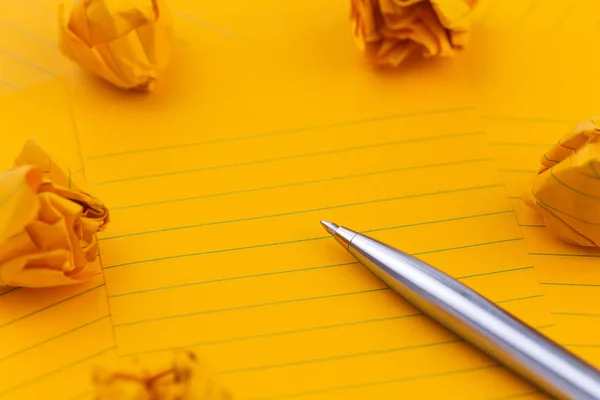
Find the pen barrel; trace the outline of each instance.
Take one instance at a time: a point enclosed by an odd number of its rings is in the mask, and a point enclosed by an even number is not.
[[[394,290],[422,311],[464,339],[487,353],[548,393],[561,399],[600,400],[600,372],[587,363],[465,285],[430,265],[407,254],[368,237],[341,227],[337,233],[349,238],[348,251],[358,260]]]

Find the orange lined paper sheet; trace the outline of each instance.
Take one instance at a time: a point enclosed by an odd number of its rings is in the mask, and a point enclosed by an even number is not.
[[[64,287],[36,289],[28,288],[0,288],[0,383],[0,398],[8,400],[39,398],[79,398],[92,390],[90,375],[91,365],[102,360],[107,361],[116,354],[103,277],[98,275],[81,284]],[[63,165],[70,166],[72,177],[80,182],[85,180],[78,144],[74,131],[66,95],[66,88],[63,81],[50,81],[39,86],[26,89],[21,92],[0,98],[0,118],[3,123],[3,135],[0,162],[4,170],[8,169],[28,138],[33,137]],[[36,110],[34,119],[31,110]]]
[[[100,244],[119,354],[124,355],[170,356],[170,348],[189,347],[206,359],[235,393],[249,399],[302,398],[360,398],[372,393],[385,400],[406,392],[411,397],[497,398],[518,395],[528,398],[543,398],[536,390],[431,321],[381,284],[325,234],[318,220],[331,219],[398,246],[446,270],[540,329],[552,323],[505,191],[498,179],[466,87],[467,78],[453,61],[408,63],[401,74],[368,68],[348,33],[347,3],[302,2],[290,9],[265,1],[258,16],[252,5],[239,1],[228,11],[213,12],[211,4],[172,2],[175,14],[180,16],[177,56],[158,90],[150,96],[126,95],[86,76],[75,77],[72,97],[88,176],[95,191],[108,203],[112,213],[111,231],[102,236]],[[320,40],[326,31],[331,40]]]
[[[598,105],[595,95],[597,89],[592,78],[596,74],[592,55],[585,64],[572,62],[593,43],[593,37],[562,37],[556,34],[543,33],[518,42],[518,34],[499,36],[488,35],[485,40],[472,44],[485,55],[486,63],[495,67],[486,69],[486,76],[478,75],[488,96],[485,102],[485,123],[498,165],[510,196],[535,267],[539,272],[544,290],[548,295],[554,320],[557,325],[554,330],[557,340],[596,365],[600,365],[600,296],[600,281],[598,271],[599,250],[568,245],[547,231],[542,217],[523,202],[523,195],[531,192],[532,182],[540,168],[540,157],[554,145],[582,119],[595,115]],[[557,47],[563,49],[559,54],[552,50]],[[473,74],[480,70],[474,65]],[[484,50],[493,48],[494,52]]]

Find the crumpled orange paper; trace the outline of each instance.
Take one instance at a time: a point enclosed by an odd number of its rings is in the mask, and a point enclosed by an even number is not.
[[[470,26],[470,13],[478,0],[351,0],[351,19],[353,26],[355,40],[359,48],[376,64],[396,67],[406,59],[412,52],[420,50],[425,57],[453,55],[455,50],[463,48],[468,43],[468,33]]]
[[[163,0],[73,0],[74,4],[70,7],[60,4],[59,9],[59,45],[62,52],[85,69],[121,88],[143,91],[151,91],[168,63],[172,50],[172,27],[171,18]]]
[[[94,368],[93,379],[96,390],[95,400],[230,400],[234,397],[221,383],[215,380],[205,366],[199,363],[195,354],[189,351],[178,351],[171,362],[165,365],[153,366],[143,363],[138,359],[134,359],[128,362],[123,361],[118,365],[110,367],[101,366]]]
[[[29,287],[48,287],[79,283],[101,273],[99,263],[92,263],[96,260],[98,249],[96,232],[104,228],[109,220],[109,212],[101,202],[83,191],[72,178],[70,170],[64,170],[35,141],[28,141],[9,172],[0,173],[0,286]]]
[[[554,235],[567,242],[581,246],[592,247],[600,247],[600,128],[596,123],[596,119],[592,118],[581,122],[540,158],[542,166],[533,181],[531,192],[525,196],[526,203],[541,213],[547,227]]]

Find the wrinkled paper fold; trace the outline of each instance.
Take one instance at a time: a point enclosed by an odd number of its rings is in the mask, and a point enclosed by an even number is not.
[[[525,195],[525,202],[541,213],[548,229],[555,235],[565,241],[577,245],[589,247],[600,247],[600,127],[596,124],[596,119],[592,118],[581,122],[542,156],[541,161],[542,166],[532,183],[531,192]]]
[[[455,50],[460,49],[467,45],[471,11],[477,0],[442,0],[438,1],[422,0],[351,0],[351,17],[355,41],[364,54],[378,65],[397,66],[401,63],[412,53],[416,51],[421,51],[423,56],[427,57],[438,56],[452,56]]]
[[[170,60],[172,49],[172,27],[171,18],[163,0],[75,0],[72,5],[60,4],[59,9],[59,45],[63,54],[90,72],[121,88],[143,91],[151,91]]]
[[[233,400],[233,396],[222,384],[214,379],[211,373],[205,366],[198,362],[196,355],[189,351],[176,351],[170,363],[156,364],[144,363],[138,358],[126,361],[121,361],[118,365],[98,366],[93,370],[93,380],[96,390],[95,400]]]
[[[109,212],[101,202],[82,190],[72,178],[72,171],[64,169],[34,141],[28,141],[20,154],[15,161],[12,170],[0,174],[0,286],[31,287],[47,287],[74,284],[81,282],[101,273],[100,263],[96,262],[98,250],[96,233],[104,228],[109,220]]]

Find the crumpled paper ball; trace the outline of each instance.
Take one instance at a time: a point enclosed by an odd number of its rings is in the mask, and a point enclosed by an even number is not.
[[[168,63],[172,50],[172,21],[163,0],[75,0],[71,6],[59,5],[59,46],[63,54],[90,72],[121,88],[142,91],[151,91]]]
[[[418,0],[351,0],[351,19],[353,26],[355,42],[368,58],[378,65],[396,67],[406,59],[413,52],[420,51],[424,57],[443,56],[452,56],[455,50],[461,49],[467,44],[470,25],[470,13],[478,0],[448,0],[442,1]]]
[[[96,388],[95,400],[232,400],[233,396],[222,384],[214,379],[206,367],[199,363],[195,354],[190,351],[177,351],[170,363],[163,365],[150,365],[138,359],[127,361],[121,361],[119,365],[109,367],[103,366],[96,367],[93,372],[93,381]]]
[[[0,174],[0,286],[27,287],[49,287],[80,283],[102,272],[99,263],[95,262],[98,251],[96,233],[104,228],[109,221],[109,211],[99,200],[84,192],[72,178],[70,170],[65,170],[56,163],[49,154],[33,141],[28,141],[16,160],[11,170]]]
[[[556,236],[566,242],[587,247],[600,247],[600,128],[596,122],[596,117],[581,122],[540,158],[542,166],[532,183],[531,192],[526,194],[524,199],[527,204],[541,213],[548,229]]]

